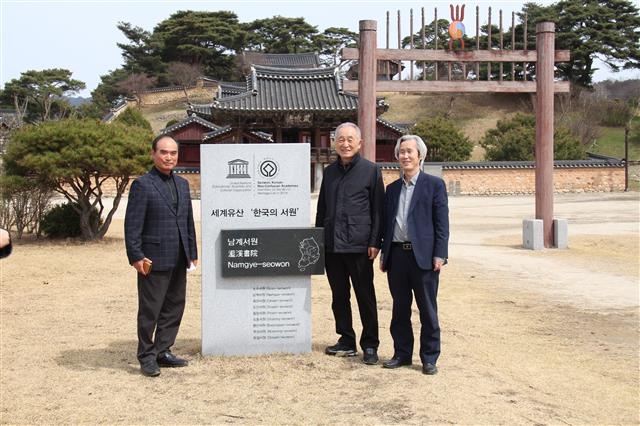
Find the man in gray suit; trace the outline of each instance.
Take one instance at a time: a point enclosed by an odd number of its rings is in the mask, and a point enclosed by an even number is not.
[[[125,243],[129,263],[137,270],[138,304],[137,326],[138,334],[138,344],[137,357],[140,363],[142,374],[153,377],[160,374],[160,367],[182,367],[187,365],[187,361],[172,354],[170,350],[175,341],[184,311],[186,291],[186,272],[188,265],[197,265],[197,249],[193,213],[188,182],[172,172],[178,161],[178,143],[168,135],[161,135],[152,142],[152,158],[155,165],[149,172],[133,181],[129,194],[125,218]]]

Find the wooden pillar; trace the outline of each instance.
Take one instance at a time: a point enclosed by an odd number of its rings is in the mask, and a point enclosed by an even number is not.
[[[361,151],[361,155],[368,160],[375,162],[376,158],[376,60],[377,38],[377,22],[374,20],[361,20],[359,23],[360,39],[359,52],[359,62],[358,95],[359,102],[358,113],[358,124],[361,130],[362,134],[363,143]]]
[[[315,147],[317,148],[322,147],[321,142],[321,130],[317,125],[313,128],[312,133],[312,142],[311,146]]]
[[[536,101],[536,130],[535,153],[535,185],[536,219],[543,219],[543,241],[546,248],[554,247],[553,218],[553,200],[554,190],[553,177],[554,155],[554,53],[555,25],[551,22],[541,22],[536,25],[536,46],[537,50],[536,83],[537,96]]]

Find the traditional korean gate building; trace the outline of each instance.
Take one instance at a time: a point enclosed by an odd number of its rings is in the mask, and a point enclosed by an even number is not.
[[[358,122],[358,98],[356,94],[345,92],[342,88],[342,78],[337,67],[312,68],[306,67],[266,66],[253,64],[246,78],[245,90],[239,93],[237,84],[221,83],[216,97],[211,104],[191,104],[187,110],[188,118],[164,129],[162,133],[169,134],[180,142],[180,161],[178,166],[196,171],[200,164],[200,145],[220,143],[308,143],[311,147],[311,163],[312,189],[319,182],[324,166],[334,159],[331,144],[332,133],[336,126],[345,121]],[[377,162],[393,161],[393,144],[403,133],[403,129],[378,117],[377,122],[376,142]],[[376,99],[376,116],[384,113],[389,107],[383,99]]]
[[[288,68],[253,65],[247,79],[247,88],[244,93],[215,99],[211,104],[199,105],[191,105],[187,113],[219,125],[229,126],[233,129],[209,139],[208,143],[250,143],[258,141],[248,136],[254,132],[270,133],[273,143],[309,143],[317,156],[331,149],[331,133],[339,123],[347,121],[357,122],[358,96],[342,90],[342,80],[337,67],[315,68]],[[402,133],[399,128],[380,119],[380,137],[376,142],[380,145],[385,145],[391,140],[395,141]],[[376,112],[378,116],[387,110],[389,106],[381,99],[377,99]],[[377,161],[391,161],[386,156],[389,150],[380,149],[382,157]]]

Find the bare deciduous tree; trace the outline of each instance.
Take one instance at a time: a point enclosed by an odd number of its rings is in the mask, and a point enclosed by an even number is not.
[[[202,67],[197,64],[189,64],[181,62],[171,62],[168,66],[168,77],[171,82],[183,88],[187,103],[189,101],[189,97],[187,89],[195,85],[199,77],[202,76]]]
[[[140,95],[143,91],[155,86],[157,79],[156,77],[152,77],[145,74],[137,73],[133,73],[126,78],[122,81],[118,83],[118,89],[127,94],[136,96],[140,105],[142,105],[142,99]]]

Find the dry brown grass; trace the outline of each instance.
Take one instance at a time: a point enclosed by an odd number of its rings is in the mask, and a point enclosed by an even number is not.
[[[530,199],[489,197],[451,199],[452,227],[451,261],[442,275],[439,302],[444,347],[437,376],[423,376],[416,355],[414,366],[391,371],[362,364],[358,358],[336,358],[323,355],[324,347],[335,342],[328,286],[324,275],[312,278],[312,349],[310,353],[246,357],[201,357],[200,352],[200,273],[189,276],[187,309],[174,352],[190,359],[190,366],[183,369],[163,369],[160,378],[142,377],[136,361],[136,291],[134,271],[127,265],[122,236],[122,219],[114,220],[106,240],[98,243],[18,241],[12,256],[0,262],[1,373],[0,424],[546,424],[638,424],[638,301],[614,309],[584,301],[578,289],[570,303],[550,292],[570,269],[582,271],[574,279],[585,284],[601,274],[609,278],[597,281],[606,299],[608,289],[638,276],[637,196],[611,194],[606,196],[576,196],[558,204],[560,212],[575,214],[570,226],[570,250],[529,252],[519,248],[519,218],[530,209]],[[384,276],[376,271],[382,359],[390,357],[393,351],[388,331],[391,303]]]
[[[409,93],[380,93],[379,96],[385,98],[391,107],[382,117],[390,122],[409,123],[415,123],[427,118],[446,114],[458,124],[462,133],[475,144],[469,161],[483,161],[485,153],[479,142],[487,130],[495,127],[498,120],[506,118],[516,113],[529,110],[529,100],[526,96],[497,94],[488,95],[484,94],[431,94]]]
[[[429,93],[379,93],[378,96],[384,98],[389,105],[389,109],[382,117],[393,122],[414,123],[428,117],[446,115],[452,119],[464,122],[491,117],[501,117],[519,111],[530,110],[527,98],[517,95],[506,96],[499,94],[451,94]]]
[[[171,120],[181,120],[187,118],[186,109],[187,111],[187,104],[183,101],[179,101],[169,104],[146,106],[142,107],[141,111],[145,118],[148,120],[152,127],[154,134],[156,134],[166,127],[167,123]]]

